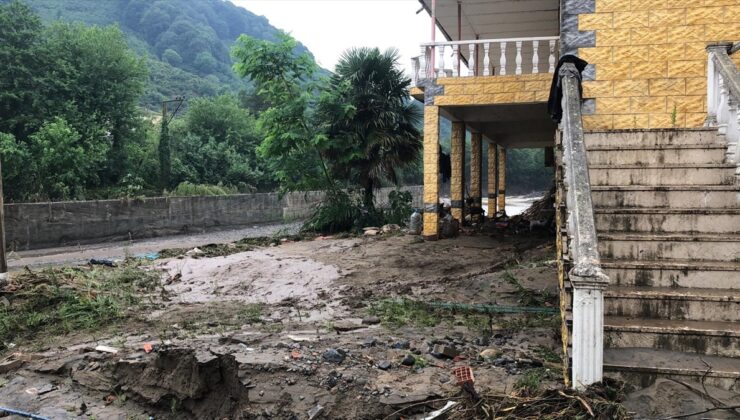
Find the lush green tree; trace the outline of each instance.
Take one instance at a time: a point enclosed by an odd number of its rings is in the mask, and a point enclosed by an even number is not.
[[[55,198],[77,196],[86,188],[95,188],[116,183],[123,176],[126,165],[125,145],[132,138],[141,122],[136,105],[146,77],[146,71],[142,60],[136,57],[127,46],[122,32],[116,28],[85,27],[81,25],[55,24],[43,29],[29,8],[16,2],[0,7],[0,57],[10,58],[11,72],[0,75],[0,84],[9,87],[0,89],[0,132],[12,133],[13,141],[4,140],[9,149],[28,152],[31,162],[39,162],[50,157],[59,158],[59,150],[39,145],[49,141],[57,141],[83,151],[90,156],[83,168],[90,173],[87,177],[59,176],[53,186],[39,182],[23,184],[27,190],[13,190],[10,196],[15,198],[48,196]],[[76,182],[63,189],[58,183],[72,181]],[[77,161],[67,158],[59,161],[71,165]],[[65,174],[76,173],[74,167],[68,170]],[[101,153],[106,159],[100,160]]]
[[[337,105],[328,107],[326,115],[330,128],[328,135],[338,140],[332,143],[342,147],[330,149],[328,154],[332,161],[332,168],[336,177],[351,180],[362,187],[364,204],[368,207],[373,207],[374,189],[381,187],[384,181],[398,183],[398,169],[415,162],[422,147],[421,137],[418,128],[422,115],[410,100],[409,89],[411,81],[398,66],[399,55],[397,50],[391,49],[382,52],[376,48],[358,48],[346,51],[340,59],[331,82],[331,97],[340,106],[351,105],[351,111],[343,114],[336,112]]]
[[[235,62],[234,69],[242,77],[250,77],[256,86],[258,94],[269,103],[269,107],[259,116],[259,127],[265,137],[258,149],[260,155],[266,159],[282,188],[289,190],[336,189],[335,182],[330,174],[324,153],[330,140],[326,135],[326,127],[315,107],[318,98],[314,93],[319,86],[313,79],[317,67],[308,54],[296,55],[297,42],[287,34],[280,33],[278,42],[263,41],[246,35],[240,37],[232,51]]]
[[[17,1],[0,6],[0,62],[2,66],[0,73],[0,132],[12,133],[17,138],[24,138],[38,125],[35,121],[39,104],[44,101],[44,92],[36,83],[38,70],[40,66],[39,57],[37,53],[41,37],[42,24],[39,18],[30,8]]]
[[[182,57],[174,50],[170,48],[168,48],[163,52],[162,57],[163,61],[164,61],[171,65],[176,66],[182,63]]]
[[[220,183],[236,187],[243,191],[269,188],[274,185],[263,160],[257,154],[256,150],[262,139],[254,116],[247,110],[240,107],[236,98],[231,95],[222,95],[214,98],[198,98],[190,101],[189,108],[183,118],[172,126],[173,172],[173,184],[188,182],[195,184],[216,184]]]
[[[84,192],[85,186],[94,185],[97,181],[96,170],[105,160],[107,150],[85,142],[80,133],[78,132],[62,118],[57,117],[43,125],[39,131],[31,135],[29,148],[33,159],[33,174],[36,186],[36,193],[45,198],[56,199],[80,198]]]
[[[167,121],[162,121],[158,147],[159,165],[159,183],[158,183],[160,190],[165,190],[171,186],[171,150],[169,129]]]
[[[64,117],[81,133],[86,136],[96,135],[102,130],[110,134],[110,138],[98,138],[99,143],[110,142],[110,147],[106,166],[101,175],[106,183],[116,183],[122,175],[125,164],[124,146],[138,122],[137,101],[143,90],[146,77],[145,63],[128,48],[123,33],[115,27],[100,28],[57,23],[52,25],[45,31],[41,54],[47,65],[48,73],[44,75],[52,105],[47,112],[58,113],[60,109],[67,108]]]

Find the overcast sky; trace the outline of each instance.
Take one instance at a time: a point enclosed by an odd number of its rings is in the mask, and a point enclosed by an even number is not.
[[[289,32],[313,53],[317,61],[322,67],[332,70],[344,50],[361,46],[385,48],[396,47],[402,55],[400,64],[410,73],[410,63],[411,57],[420,55],[420,44],[430,40],[430,19],[426,11],[416,14],[421,6],[418,0],[230,0],[235,4],[243,7],[256,14],[265,16],[273,26]]]

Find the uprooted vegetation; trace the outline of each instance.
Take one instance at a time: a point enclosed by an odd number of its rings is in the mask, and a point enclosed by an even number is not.
[[[152,300],[147,298],[157,293],[161,289],[159,273],[140,269],[137,262],[128,261],[117,267],[90,266],[51,268],[35,271],[28,269],[14,275],[2,291],[6,303],[0,307],[0,350],[4,350],[14,339],[36,338],[38,333],[61,334],[83,330],[89,330],[115,323],[152,305]]]

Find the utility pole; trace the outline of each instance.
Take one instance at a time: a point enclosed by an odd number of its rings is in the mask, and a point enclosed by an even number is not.
[[[184,97],[179,96],[171,100],[162,101],[162,117],[160,139],[158,150],[159,154],[160,168],[160,177],[159,181],[161,190],[163,191],[169,186],[171,170],[171,152],[169,140],[169,133],[168,128],[169,124],[180,108],[184,100]],[[177,106],[171,116],[168,118],[167,112],[169,103],[177,103]]]
[[[4,197],[2,179],[2,169],[0,164],[0,285],[4,284],[7,280],[7,271],[8,271],[7,267],[5,234],[4,211]]]

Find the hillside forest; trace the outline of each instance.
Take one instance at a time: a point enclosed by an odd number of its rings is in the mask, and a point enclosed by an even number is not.
[[[421,183],[419,106],[408,99],[409,79],[399,70],[397,52],[358,48],[346,52],[332,73],[318,67],[305,47],[258,16],[222,0],[112,0],[108,1],[0,0],[0,61],[5,65],[0,77],[0,148],[5,198],[10,201],[68,200],[147,196],[163,193],[204,194],[320,188],[356,187],[363,193],[383,185]],[[510,152],[511,190],[543,190],[552,179],[540,150]],[[365,71],[369,85],[374,85],[370,75],[379,69],[394,83],[395,96],[382,98],[390,114],[357,113],[358,105],[373,99],[349,74]],[[164,125],[160,115],[163,100],[185,97],[176,115]],[[388,137],[389,126],[406,128]],[[275,70],[284,76],[276,83]],[[395,119],[384,120],[380,117],[393,114]],[[170,119],[177,104],[168,108]],[[274,63],[269,69],[259,63]]]

